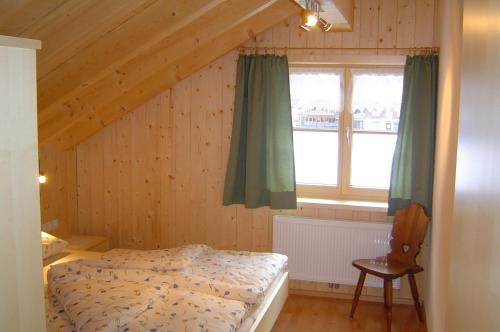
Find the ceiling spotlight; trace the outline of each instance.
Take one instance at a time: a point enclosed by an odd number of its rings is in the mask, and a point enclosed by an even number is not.
[[[304,25],[310,27],[314,27],[318,23],[318,19],[316,15],[306,10],[305,12],[304,10]]]
[[[328,32],[329,31],[333,28],[333,24],[328,22],[322,18],[320,18],[319,21],[321,27],[324,32]]]
[[[310,32],[311,30],[311,28],[310,27],[305,25],[306,24],[303,24],[298,27],[305,31]]]
[[[306,28],[304,27],[308,27],[310,28],[316,26],[319,20],[319,12],[320,8],[319,3],[315,0],[306,0],[305,3],[305,9],[302,13],[303,23],[301,26],[301,28],[307,31],[311,31]]]
[[[316,0],[306,0],[301,2],[304,3],[305,1],[305,8],[302,12],[302,24],[298,27],[306,31],[311,31],[312,28],[319,25],[321,29],[325,32],[330,31],[333,27],[333,25],[322,18],[321,19],[319,14],[320,10],[320,3]]]

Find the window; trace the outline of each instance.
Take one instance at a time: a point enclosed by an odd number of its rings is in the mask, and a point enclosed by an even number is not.
[[[296,175],[299,195],[309,197],[359,199],[385,199],[390,180],[390,173],[398,126],[402,95],[403,79],[403,68],[377,68],[344,66],[333,68],[305,68],[293,67],[290,72],[290,80]]]

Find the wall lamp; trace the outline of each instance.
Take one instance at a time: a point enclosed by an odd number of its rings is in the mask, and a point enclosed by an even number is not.
[[[38,167],[39,173],[38,182],[41,184],[43,184],[47,182],[47,176],[42,172],[40,172],[40,168],[41,168],[40,164],[41,164],[39,159],[38,162]]]
[[[39,183],[42,184],[46,183],[47,182],[47,178],[45,174],[44,176],[44,173],[40,173],[38,179]]]

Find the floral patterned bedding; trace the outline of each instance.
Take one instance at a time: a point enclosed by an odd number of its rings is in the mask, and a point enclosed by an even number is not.
[[[279,254],[256,253],[236,251],[215,250],[203,245],[193,245],[173,249],[148,251],[117,249],[105,253],[100,260],[80,260],[52,266],[49,272],[49,293],[47,300],[54,311],[47,310],[49,331],[95,330],[124,331],[148,330],[185,331],[235,331],[252,306],[256,306],[264,297],[267,290],[279,274],[286,268],[287,257]]]
[[[45,292],[45,307],[46,327],[48,332],[76,332],[74,325],[66,314],[63,306],[60,304],[55,296],[47,290]]]
[[[105,268],[113,267],[114,273],[124,280],[135,281],[145,275],[184,288],[229,299],[237,300],[252,304],[260,303],[272,282],[286,267],[287,257],[283,255],[271,253],[261,253],[212,249],[204,245],[193,245],[173,249],[148,251],[119,249],[113,250],[105,254],[101,260],[83,261],[82,263],[87,265]]]
[[[173,287],[167,282],[146,278],[141,281],[129,281],[121,279],[107,269],[86,266],[77,261],[53,266],[49,272],[49,290],[53,297],[49,296],[48,301],[53,301],[48,324],[50,328],[55,328],[59,331],[121,331],[236,331],[247,313],[248,307],[242,302],[222,298]],[[68,318],[72,321],[72,325],[68,327]]]
[[[42,231],[41,233],[42,253],[43,259],[46,259],[59,253],[63,250],[68,246],[68,242],[67,242],[52,235],[48,233]]]
[[[192,263],[197,257],[209,249],[207,245],[187,245],[181,247],[157,250],[141,250],[119,249],[112,249],[104,254],[100,262],[101,267],[135,269],[145,269],[157,272],[166,272],[174,270],[178,270],[186,267]]]
[[[270,286],[277,276],[286,269],[287,263],[287,257],[283,255],[271,253],[263,253],[223,250],[216,250],[209,248],[205,252],[198,256],[196,260],[184,269],[177,271],[171,275],[179,275],[188,283],[188,287],[195,290],[204,292],[226,298],[238,300],[251,304],[257,304],[261,302]]]

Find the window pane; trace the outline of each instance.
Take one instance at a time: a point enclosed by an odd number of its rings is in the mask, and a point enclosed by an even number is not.
[[[315,131],[294,131],[294,145],[295,163],[296,179],[297,183],[310,184],[337,185],[338,155],[338,132],[332,131],[323,132]]]
[[[396,142],[397,135],[385,134],[375,134],[353,133],[352,151],[351,160],[351,174],[350,185],[354,187],[375,188],[385,189],[389,188],[393,154]]]
[[[294,128],[317,128],[338,130],[339,118],[341,102],[341,72],[337,70],[319,69],[292,69],[290,75],[290,88],[293,124]]]
[[[394,71],[378,72],[370,72],[355,70],[353,72],[353,94],[352,99],[353,131],[376,131],[397,133],[399,122],[399,116],[402,98],[403,80],[403,73]]]

